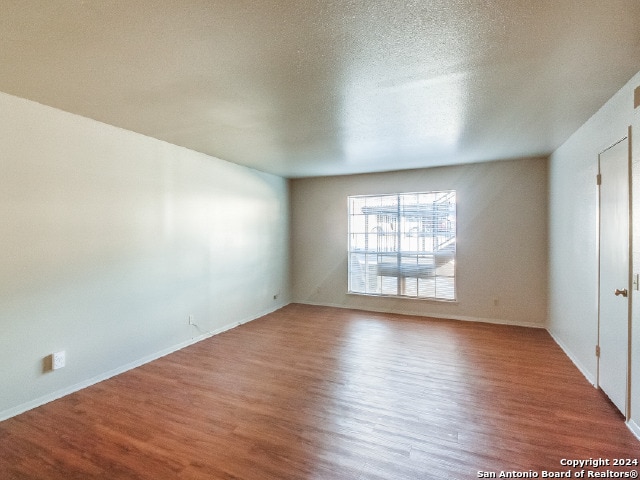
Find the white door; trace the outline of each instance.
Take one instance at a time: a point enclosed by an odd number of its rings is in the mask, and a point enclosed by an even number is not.
[[[598,380],[599,385],[621,412],[626,416],[629,350],[628,346],[630,278],[629,249],[630,241],[629,218],[629,157],[627,138],[601,153],[599,157],[599,165],[601,177],[600,196],[600,279],[599,344],[600,349]]]

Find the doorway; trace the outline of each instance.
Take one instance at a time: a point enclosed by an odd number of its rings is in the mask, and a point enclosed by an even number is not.
[[[626,137],[599,154],[600,187],[599,192],[599,296],[598,359],[598,385],[627,419],[628,411],[630,296],[630,228],[629,143]]]

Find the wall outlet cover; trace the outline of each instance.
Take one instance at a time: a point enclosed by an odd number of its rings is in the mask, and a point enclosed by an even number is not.
[[[52,354],[52,369],[54,370],[62,368],[66,365],[66,356],[65,351],[59,351],[61,352],[56,352]]]

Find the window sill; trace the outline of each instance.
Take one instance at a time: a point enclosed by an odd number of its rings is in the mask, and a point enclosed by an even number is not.
[[[426,298],[422,297],[415,297],[395,295],[375,294],[367,293],[349,292],[345,292],[350,296],[366,297],[377,298],[394,299],[415,301],[428,302],[440,303],[453,304],[457,304],[459,303],[457,299]]]

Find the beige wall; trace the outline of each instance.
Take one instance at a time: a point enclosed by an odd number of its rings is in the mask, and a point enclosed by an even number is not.
[[[291,180],[292,272],[293,300],[297,302],[452,318],[544,326],[547,312],[546,286],[547,268],[547,163],[545,159],[527,159],[389,173]],[[347,195],[456,189],[458,204],[457,279],[458,301],[453,303],[406,299],[380,298],[347,294]]]
[[[549,330],[585,375],[592,383],[596,383],[597,367],[595,347],[598,341],[598,300],[597,193],[598,154],[628,134],[628,127],[634,121],[633,102],[633,89],[640,84],[639,72],[556,151],[550,157],[549,242],[550,246],[549,303]],[[632,367],[632,397],[631,408],[632,426],[639,436],[640,431],[637,427],[640,422],[640,369]],[[640,365],[640,315],[637,306],[638,292],[633,292],[632,365]],[[634,208],[633,269],[636,273],[640,272],[638,207]],[[640,159],[636,149],[633,160],[633,194],[635,198],[640,190],[640,180],[637,173]]]
[[[288,186],[285,180],[5,94],[0,94],[0,136],[2,143],[0,186],[0,368],[0,419],[175,349],[207,334],[257,317],[288,303]],[[53,372],[43,373],[43,358],[58,350],[66,350],[67,367]],[[193,315],[198,328],[188,325],[189,315]]]

